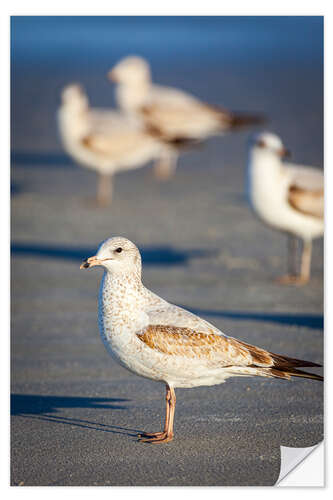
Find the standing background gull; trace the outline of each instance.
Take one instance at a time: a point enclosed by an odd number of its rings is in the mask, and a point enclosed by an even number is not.
[[[116,83],[116,100],[119,108],[131,116],[139,117],[153,133],[165,139],[174,141],[195,140],[203,140],[213,135],[223,134],[237,129],[242,126],[259,124],[263,121],[263,117],[250,115],[233,113],[227,110],[210,105],[179,89],[157,85],[152,82],[150,67],[146,60],[137,56],[128,56],[115,65],[108,73],[110,79]],[[167,178],[175,171],[177,159],[177,149],[156,164],[156,175],[161,178]]]
[[[112,177],[116,172],[134,169],[144,166],[148,162],[160,156],[168,146],[162,143],[145,131],[133,120],[129,117],[114,111],[94,108],[90,108],[87,96],[80,85],[73,84],[66,87],[62,93],[62,102],[58,114],[58,125],[61,139],[65,150],[77,162],[83,166],[98,171],[97,203],[103,207],[111,202],[112,194]]]
[[[141,257],[138,248],[130,241],[121,237],[114,237],[107,240],[101,244],[96,255],[87,259],[81,264],[81,268],[89,268],[101,265],[104,269],[99,296],[99,325],[101,337],[108,352],[125,367],[135,374],[166,384],[166,414],[164,431],[139,436],[141,441],[153,443],[164,443],[173,440],[173,424],[176,400],[175,388],[180,387],[186,388],[223,383],[228,378],[234,376],[258,376],[290,380],[291,376],[322,380],[322,376],[302,371],[297,368],[320,366],[319,364],[278,355],[227,336],[208,322],[189,312],[164,300],[144,287],[141,280]]]
[[[250,147],[248,162],[248,197],[255,212],[270,226],[288,234],[288,274],[277,280],[281,283],[305,284],[309,281],[311,264],[312,240],[322,236],[324,232],[324,180],[323,171],[312,167],[307,167],[283,162],[282,160],[288,153],[279,137],[273,133],[263,132],[255,137]],[[295,270],[296,237],[303,239],[303,248],[300,275]]]

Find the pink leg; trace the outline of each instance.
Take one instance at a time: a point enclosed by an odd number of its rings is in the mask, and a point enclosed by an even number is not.
[[[155,444],[170,442],[173,438],[173,428],[174,416],[176,400],[175,392],[173,388],[166,385],[166,414],[164,430],[162,432],[152,433],[143,433],[143,438],[139,439],[140,442],[144,442],[157,443]]]
[[[109,205],[111,204],[113,187],[113,182],[112,175],[110,174],[103,174],[99,173],[98,175],[97,198],[97,203],[100,207],[104,207]]]
[[[312,244],[311,240],[309,241],[304,241],[303,245],[303,249],[301,265],[301,272],[298,276],[295,272],[290,272],[286,275],[278,279],[277,282],[281,284],[287,284],[302,285],[306,284],[309,280],[310,276],[311,256],[312,250]],[[295,252],[295,247],[293,248],[289,242],[289,263],[293,257],[293,253]]]

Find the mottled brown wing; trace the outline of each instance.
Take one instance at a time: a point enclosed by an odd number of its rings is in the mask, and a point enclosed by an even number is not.
[[[322,366],[315,363],[276,354],[235,339],[214,334],[199,333],[194,330],[187,328],[159,325],[150,325],[143,333],[137,334],[138,338],[150,348],[157,351],[170,356],[181,356],[188,359],[193,358],[204,361],[214,366],[233,369],[240,373],[239,369],[244,368],[244,374],[278,378],[289,380],[293,376],[323,381],[322,376],[300,370],[297,368],[305,366],[313,367]]]
[[[289,188],[288,201],[291,206],[296,210],[307,215],[319,218],[323,218],[324,214],[324,193],[323,189],[312,190],[308,189],[303,189],[297,186],[293,185]]]
[[[146,328],[144,332],[137,335],[139,339],[152,349],[171,356],[181,356],[187,358],[195,358],[210,361],[216,363],[220,366],[254,366],[268,367],[273,365],[273,361],[269,353],[262,349],[253,347],[251,353],[248,346],[230,337],[226,337],[215,334],[211,334],[201,333],[189,328],[160,325],[151,325]]]

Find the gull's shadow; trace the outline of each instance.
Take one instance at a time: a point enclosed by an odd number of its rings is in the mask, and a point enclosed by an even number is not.
[[[293,325],[315,329],[323,329],[323,315],[318,314],[276,313],[236,311],[213,310],[193,309],[183,306],[199,316],[212,316],[230,319],[252,321],[271,322],[286,325]],[[12,255],[19,255],[40,258],[45,258],[75,261],[78,265],[85,258],[96,254],[96,247],[79,247],[59,245],[33,244],[26,244],[13,242],[11,248]],[[141,249],[142,258],[144,266],[156,266],[187,265],[191,258],[206,257],[214,256],[217,251],[195,249],[179,250],[168,246],[145,247]]]
[[[304,327],[315,329],[322,330],[324,321],[323,315],[318,314],[277,313],[254,312],[238,311],[210,310],[197,309],[193,309],[186,306],[181,306],[200,316],[212,316],[229,319],[248,321],[255,321],[276,323],[284,325]]]
[[[63,166],[75,168],[75,164],[70,157],[64,154],[55,152],[46,153],[19,151],[17,152],[11,152],[11,164],[16,166],[23,167],[38,167],[42,166],[53,167]]]
[[[22,191],[22,190],[21,186],[17,183],[11,183],[10,188],[10,192],[11,196],[14,196],[21,193]]]
[[[74,261],[79,264],[83,259],[96,254],[96,247],[80,247],[61,245],[51,245],[41,243],[35,244],[13,242],[11,246],[11,251],[12,255],[19,255],[40,258],[46,258],[68,260]],[[146,266],[155,266],[182,265],[186,265],[191,258],[207,257],[212,256],[217,252],[210,250],[192,249],[182,250],[176,249],[170,246],[154,246],[150,247],[140,248],[143,264]]]
[[[63,408],[84,408],[89,409],[93,408],[98,409],[127,409],[127,407],[119,404],[128,401],[127,399],[111,398],[76,397],[70,396],[49,396],[37,395],[11,394],[11,415],[33,414],[40,415],[47,413],[57,413],[58,409]]]
[[[17,394],[11,394],[11,415],[29,418],[81,427],[106,432],[136,436],[140,431],[136,429],[131,429],[113,425],[104,424],[92,421],[56,415],[61,409],[72,408],[95,409],[118,410],[125,410],[128,408],[120,403],[128,402],[128,399],[118,398],[75,397],[71,396],[53,396]]]

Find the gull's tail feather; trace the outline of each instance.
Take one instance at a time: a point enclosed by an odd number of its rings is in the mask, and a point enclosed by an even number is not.
[[[309,361],[293,358],[286,356],[273,353],[241,341],[237,341],[243,346],[247,348],[251,355],[254,363],[250,366],[259,368],[259,375],[280,378],[290,380],[291,377],[297,377],[306,378],[323,381],[323,377],[319,375],[297,369],[300,367],[321,367],[322,365]]]
[[[324,380],[323,376],[315,374],[294,368],[286,369],[285,370],[277,368],[273,368],[269,369],[264,369],[265,371],[267,370],[268,375],[273,377],[276,378],[282,378],[288,380],[290,380],[291,377],[295,377],[306,378],[315,380],[322,381]]]
[[[270,354],[274,362],[274,368],[272,368],[272,375],[276,377],[280,377],[289,379],[292,377],[296,377],[307,378],[320,381],[322,381],[325,379],[320,375],[319,375],[301,370],[298,369],[298,367],[321,367],[322,365],[308,361],[279,355],[270,352]]]
[[[288,368],[305,367],[321,367],[322,365],[313,362],[285,356],[273,353],[270,353],[270,356],[273,358],[274,362],[274,366],[280,369]]]
[[[225,109],[219,106],[213,106],[209,105],[208,107],[215,112],[222,128],[223,129],[236,129],[248,126],[252,126],[259,125],[263,124],[267,122],[267,117],[262,114],[249,114],[241,112],[233,112]]]
[[[260,125],[268,121],[266,117],[262,115],[257,114],[259,115],[241,114],[235,113],[229,115],[229,125],[231,129],[234,129],[243,127],[256,125]],[[224,115],[223,121],[225,124],[225,117]]]
[[[195,139],[183,137],[176,137],[168,139],[162,141],[180,150],[185,149],[201,147],[203,143],[204,142],[196,139]]]
[[[179,150],[197,147],[202,145],[203,141],[194,138],[178,136],[172,137],[165,136],[159,127],[148,123],[145,126],[145,131],[150,135],[158,140],[162,143],[169,145]]]

